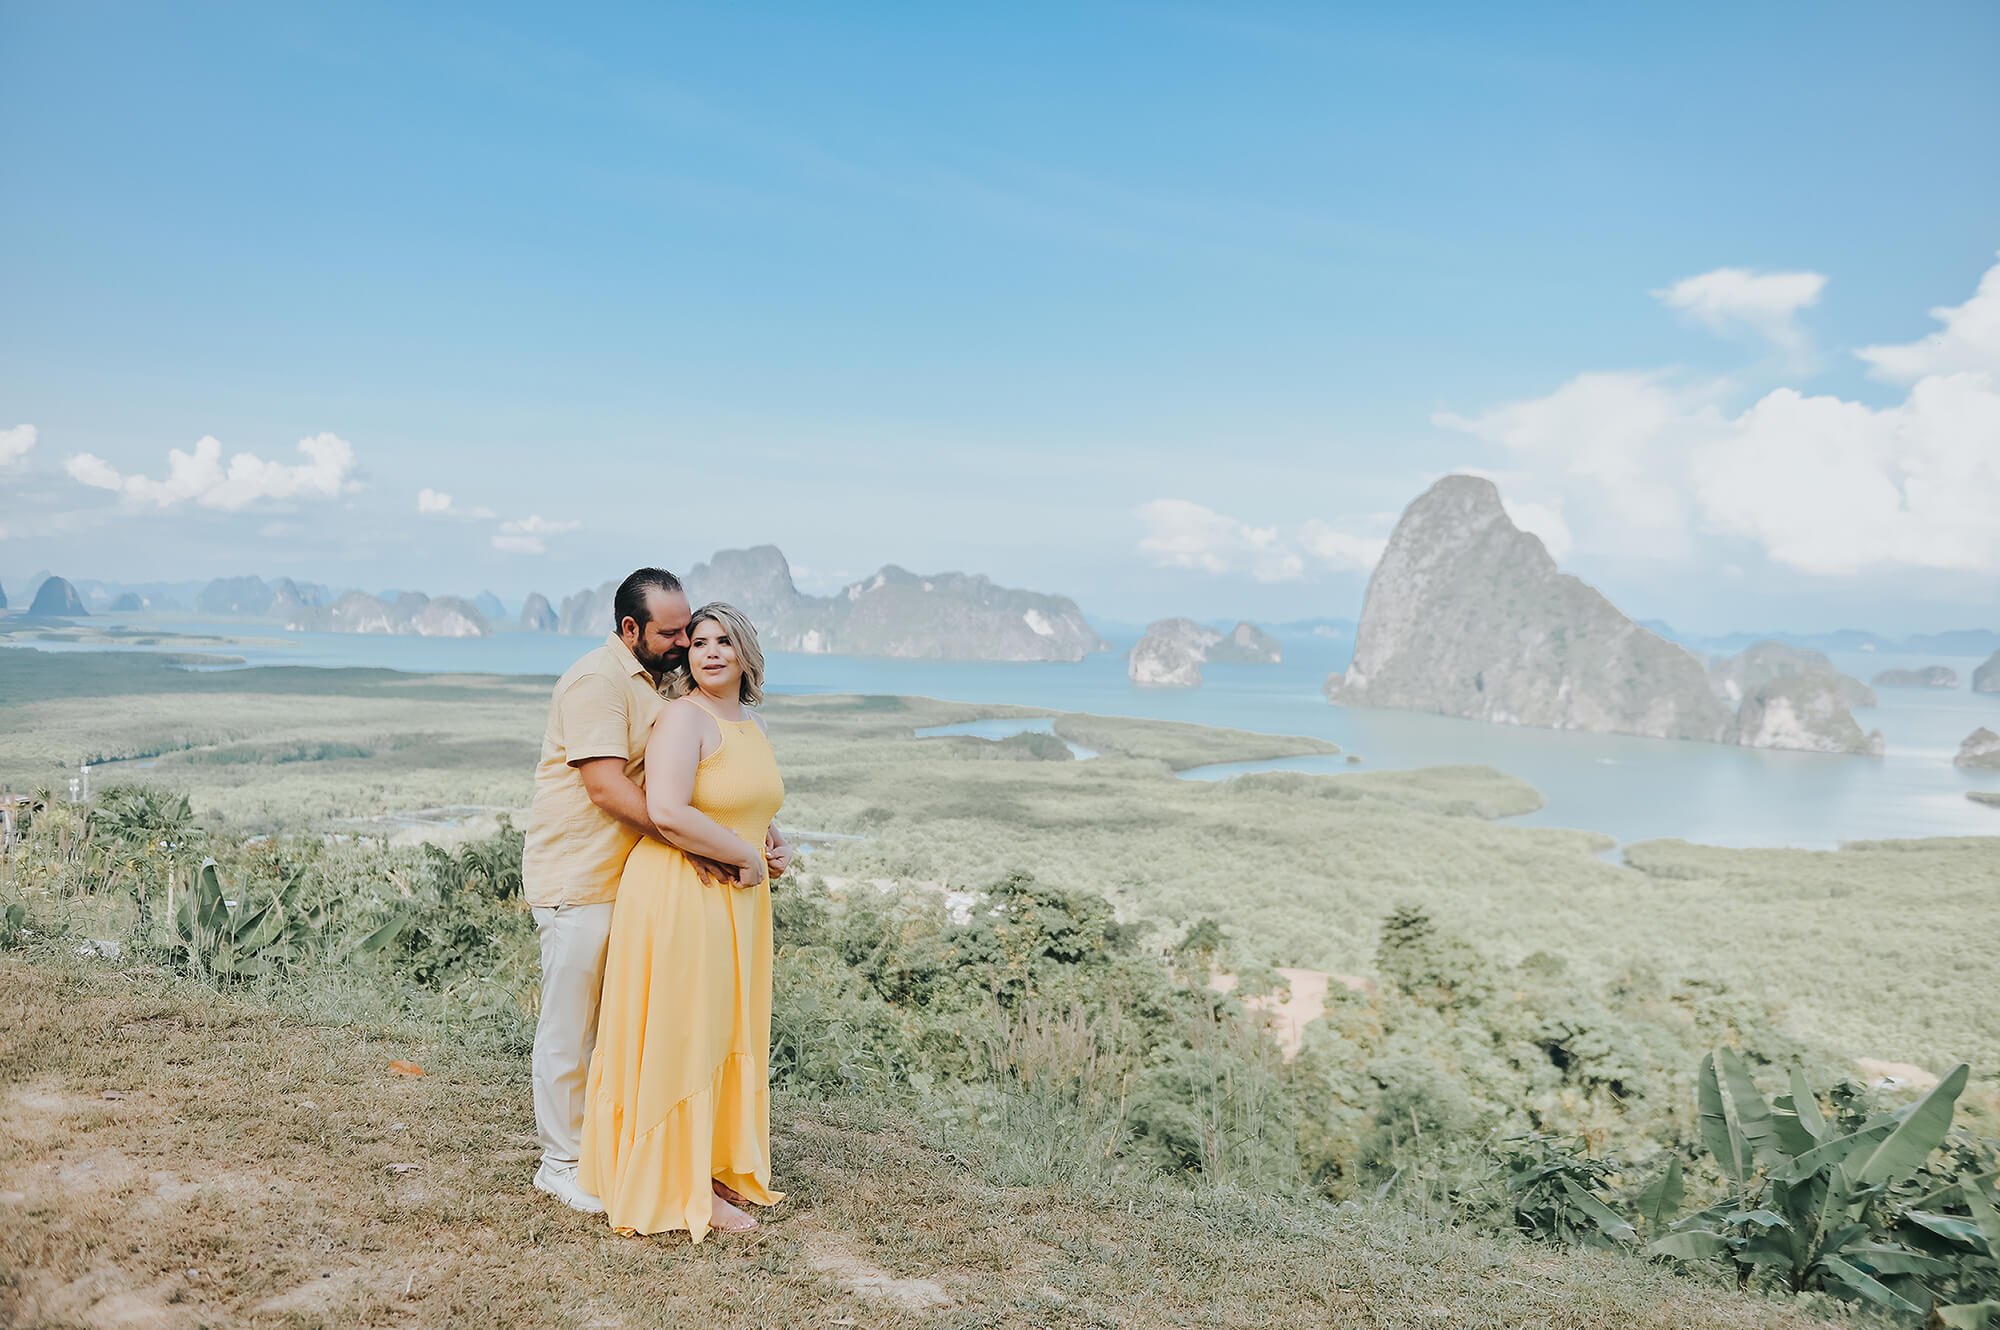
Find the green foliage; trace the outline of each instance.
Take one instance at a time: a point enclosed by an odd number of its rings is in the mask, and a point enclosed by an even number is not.
[[[1497,1152],[1516,1227],[1531,1238],[1571,1245],[1609,1247],[1637,1240],[1633,1224],[1616,1213],[1598,1192],[1618,1171],[1612,1162],[1589,1156],[1586,1141],[1529,1134],[1508,1138]]]
[[[1483,957],[1462,937],[1438,928],[1421,905],[1401,904],[1384,919],[1376,957],[1376,970],[1421,1004],[1439,1009],[1477,1006],[1491,997],[1491,972]]]
[[[1956,1103],[1970,1072],[1962,1063],[1918,1102],[1853,1123],[1828,1118],[1801,1073],[1791,1073],[1789,1093],[1768,1102],[1756,1086],[1746,1061],[1731,1048],[1704,1056],[1698,1079],[1700,1134],[1728,1184],[1723,1200],[1677,1223],[1650,1243],[1650,1251],[1685,1261],[1726,1263],[1742,1284],[1763,1276],[1791,1291],[1820,1290],[1905,1315],[1923,1315],[1932,1304],[1935,1279],[1965,1283],[1969,1268],[1901,1240],[1912,1225],[1952,1242],[1951,1225],[1926,1222],[1898,1205],[1894,1189],[1914,1178],[1948,1136]],[[1660,1204],[1654,1218],[1666,1218],[1670,1208]]]
[[[239,893],[225,884],[216,860],[204,860],[181,899],[172,919],[173,953],[178,964],[191,974],[226,984],[274,973],[316,954],[323,942],[327,916],[321,911],[305,908],[300,901],[305,874],[297,872],[279,886],[261,889],[245,886]],[[263,904],[254,904],[252,894],[262,894]]]

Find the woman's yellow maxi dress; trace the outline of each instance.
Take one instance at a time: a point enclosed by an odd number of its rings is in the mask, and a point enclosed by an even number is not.
[[[768,1078],[773,943],[768,881],[753,888],[704,884],[680,851],[648,838],[635,847],[624,868],[610,932],[595,1049],[589,1069],[578,1181],[603,1201],[610,1224],[624,1233],[649,1233],[684,1227],[698,1243],[711,1227],[713,1178],[755,1203],[771,1205],[783,1196],[770,1190]],[[723,745],[699,762],[691,805],[759,848],[785,793],[774,755],[755,719],[729,722],[714,713]]]

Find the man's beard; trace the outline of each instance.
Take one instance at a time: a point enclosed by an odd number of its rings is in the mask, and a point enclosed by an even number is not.
[[[687,655],[685,648],[670,648],[665,652],[654,654],[647,651],[642,642],[634,652],[639,662],[655,679],[663,681],[685,668]]]

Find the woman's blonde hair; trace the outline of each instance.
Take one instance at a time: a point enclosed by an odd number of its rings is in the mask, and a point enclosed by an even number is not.
[[[720,624],[731,640],[742,668],[738,695],[744,705],[754,707],[762,702],[765,661],[754,625],[742,611],[725,602],[716,601],[705,604],[694,611],[689,621],[690,637],[698,625],[706,620]],[[695,691],[690,667],[684,667],[669,681],[668,692],[671,697],[679,698]]]

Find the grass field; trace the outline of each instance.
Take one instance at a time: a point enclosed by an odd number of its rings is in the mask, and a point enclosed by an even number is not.
[[[773,1107],[775,1175],[789,1196],[752,1240],[624,1239],[525,1186],[535,1148],[524,1058],[469,1052],[438,1027],[364,1023],[215,991],[158,973],[44,951],[0,958],[0,1323],[21,1327],[382,1326],[778,1326],[967,1327],[1058,1326],[1627,1327],[1650,1330],[1823,1326],[1814,1315],[1627,1258],[1470,1234],[1408,1212],[1357,1210],[1211,1188],[1011,1186],[979,1151],[863,1100],[813,1101],[782,1095]],[[393,1059],[421,1065],[421,1078],[390,1071]]]
[[[980,884],[1021,868],[1054,885],[1096,891],[1167,938],[1210,915],[1225,927],[1236,962],[1367,974],[1385,911],[1416,903],[1508,964],[1547,951],[1596,984],[1635,974],[1717,981],[1746,997],[1777,1004],[1798,1037],[1840,1054],[1943,1068],[1965,1059],[1989,1085],[2000,1071],[2000,991],[1983,979],[2000,949],[2000,837],[1894,843],[1833,851],[1729,850],[1658,841],[1628,847],[1625,867],[1596,857],[1607,841],[1585,832],[1514,827],[1490,819],[1536,806],[1533,789],[1486,767],[1315,777],[1281,772],[1214,784],[1176,779],[1175,767],[1280,755],[1317,742],[1122,718],[1060,716],[1057,731],[1104,754],[1093,761],[967,761],[968,744],[914,739],[916,728],[1029,711],[894,697],[775,696],[767,709],[788,784],[784,825],[852,837],[815,850],[809,866],[831,876],[946,886]],[[496,676],[423,676],[376,670],[279,668],[191,673],[149,656],[0,652],[0,784],[21,791],[61,779],[79,758],[120,759],[97,777],[158,782],[191,792],[198,809],[252,832],[356,828],[343,820],[442,805],[525,810],[550,681]],[[301,752],[367,753],[300,761]]]

